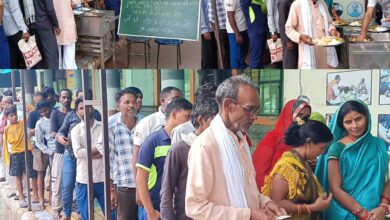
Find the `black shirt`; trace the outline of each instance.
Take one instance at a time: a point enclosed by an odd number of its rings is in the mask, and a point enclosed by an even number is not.
[[[37,122],[41,117],[40,113],[38,109],[36,109],[30,113],[29,116],[28,120],[28,124],[27,124],[29,129],[35,129],[36,124]]]
[[[58,132],[61,126],[62,125],[67,114],[62,112],[58,109],[57,109],[53,111],[52,112],[50,118],[51,122],[50,123],[50,128],[51,132]],[[63,154],[65,149],[63,145],[56,141],[56,148],[55,152],[61,154]]]

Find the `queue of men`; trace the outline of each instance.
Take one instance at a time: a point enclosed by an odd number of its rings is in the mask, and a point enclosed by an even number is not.
[[[18,128],[23,123],[8,96],[3,97],[1,106],[3,110],[2,120],[8,120],[5,125],[3,159],[7,161],[6,155],[11,158],[11,163],[6,163],[10,175],[5,175],[3,181],[17,181],[17,190],[19,198],[21,209],[27,206],[23,192],[22,179],[26,166],[30,169],[30,176],[34,190],[32,200],[43,210],[49,201],[54,209],[53,219],[70,220],[72,212],[77,212],[83,220],[88,219],[88,179],[86,133],[85,125],[89,123],[91,134],[93,193],[104,213],[111,215],[113,219],[128,220],[143,219],[249,219],[271,219],[286,213],[267,197],[260,194],[257,188],[246,133],[255,119],[260,107],[258,89],[250,80],[242,76],[234,76],[224,81],[218,88],[210,84],[203,85],[196,91],[194,105],[183,97],[183,92],[176,87],[165,87],[160,94],[159,111],[144,118],[140,113],[143,95],[137,87],[130,87],[120,90],[115,97],[118,113],[109,117],[108,129],[109,133],[110,189],[112,213],[104,212],[104,150],[101,117],[100,113],[91,107],[84,107],[83,91],[78,91],[74,105],[72,105],[73,92],[65,88],[56,95],[53,89],[48,87],[35,94],[36,109],[30,112],[28,120],[29,134],[33,146],[29,148],[28,164],[24,164],[24,148],[20,150],[16,140],[23,140],[24,136],[20,135],[9,140],[9,136],[16,136],[8,130]],[[45,179],[49,165],[52,184],[52,198],[45,198]],[[89,111],[90,118],[85,121],[85,111]],[[87,91],[87,96],[92,97],[91,91]],[[60,105],[56,107],[58,100]]]

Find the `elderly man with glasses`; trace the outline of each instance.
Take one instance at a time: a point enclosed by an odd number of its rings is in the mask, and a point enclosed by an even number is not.
[[[258,88],[248,79],[242,76],[234,76],[223,82],[218,88],[216,94],[216,98],[219,108],[219,112],[210,123],[210,127],[205,130],[194,142],[191,146],[188,161],[188,173],[185,208],[187,216],[193,219],[224,219],[269,220],[273,219],[277,216],[285,214],[285,211],[276,206],[274,202],[267,197],[262,195],[258,190],[255,179],[255,174],[248,145],[242,131],[247,131],[255,120],[260,107]]]

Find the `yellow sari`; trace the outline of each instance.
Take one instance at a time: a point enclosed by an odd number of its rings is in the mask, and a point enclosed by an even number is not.
[[[296,152],[289,151],[284,153],[280,159],[278,160],[270,174],[270,175],[265,178],[265,183],[262,189],[262,193],[267,196],[271,196],[272,185],[272,181],[276,174],[280,175],[285,180],[288,182],[288,193],[286,199],[291,201],[296,204],[310,204],[314,202],[318,196],[323,194],[323,189],[319,182],[312,172],[309,164],[301,158],[298,158],[301,156]],[[317,213],[307,214],[303,214],[299,215],[295,212],[292,216],[291,220],[307,220],[320,219],[320,215]]]

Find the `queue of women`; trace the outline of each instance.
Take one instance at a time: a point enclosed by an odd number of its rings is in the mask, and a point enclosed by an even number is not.
[[[287,102],[280,116],[274,129],[265,136],[259,143],[253,155],[253,161],[256,172],[256,180],[259,188],[263,194],[270,197],[279,207],[284,208],[293,220],[355,220],[369,220],[384,219],[389,212],[390,196],[390,182],[388,176],[388,167],[389,161],[385,142],[371,134],[371,116],[367,105],[360,100],[350,100],[343,103],[336,112],[332,120],[327,127],[323,116],[311,111],[310,105],[302,100],[292,100]]]

